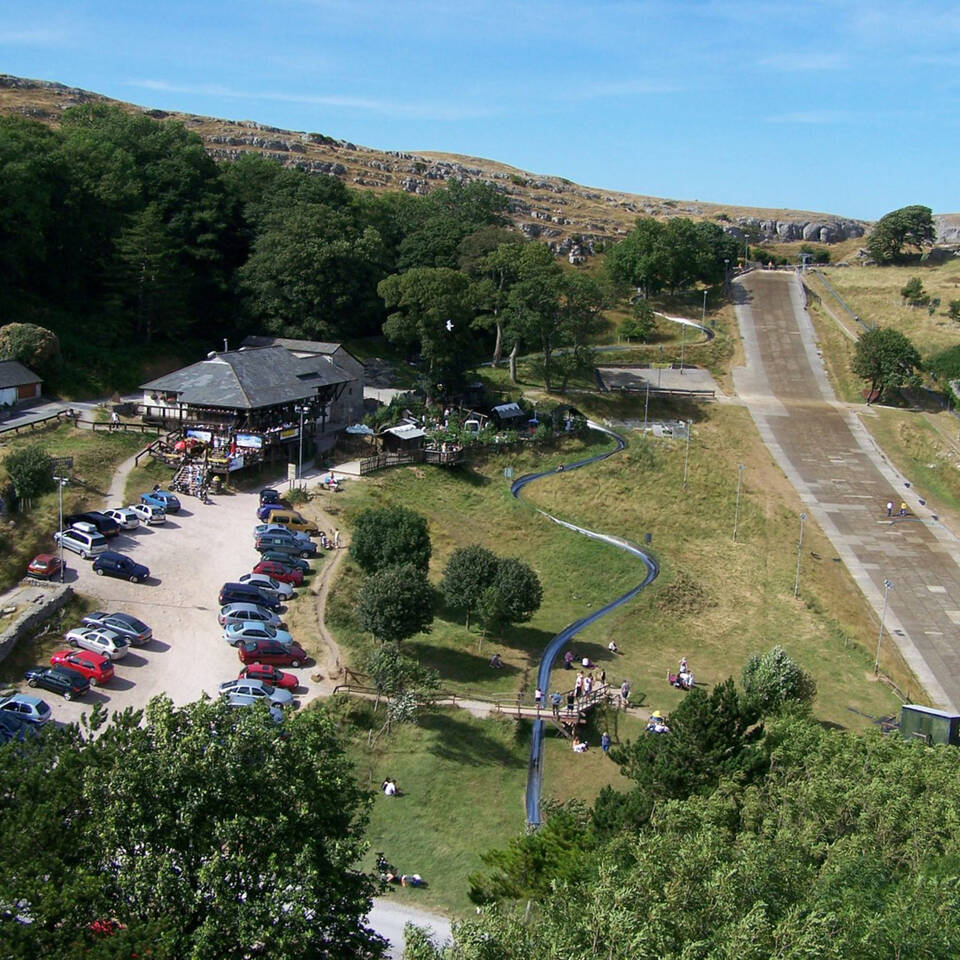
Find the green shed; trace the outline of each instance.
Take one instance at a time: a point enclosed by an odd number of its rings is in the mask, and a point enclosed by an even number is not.
[[[921,740],[929,745],[940,744],[960,745],[960,714],[917,705],[903,705],[901,710],[900,727],[903,740]]]

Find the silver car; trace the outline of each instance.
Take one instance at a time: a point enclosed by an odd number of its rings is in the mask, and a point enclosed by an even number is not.
[[[234,602],[222,606],[218,615],[218,620],[221,625],[254,623],[265,624],[277,627],[281,625],[282,619],[279,615],[261,606],[252,603]]]
[[[131,507],[122,507],[120,508],[104,510],[104,515],[116,521],[124,531],[128,531],[138,529],[140,520],[138,516]]]
[[[129,652],[130,645],[129,639],[110,629],[102,628],[79,627],[71,630],[65,635],[65,639],[69,644],[106,656],[112,660],[122,659]]]
[[[231,706],[246,706],[263,700],[272,706],[283,707],[290,705],[293,701],[293,697],[290,691],[276,688],[262,680],[242,678],[224,682],[219,685],[219,691],[222,696],[226,697]]]
[[[291,584],[279,581],[266,574],[258,573],[251,573],[240,576],[239,582],[254,585],[266,594],[282,600],[288,600],[293,596],[294,590]]]

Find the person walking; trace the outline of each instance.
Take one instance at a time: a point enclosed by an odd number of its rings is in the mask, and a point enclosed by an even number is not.
[[[605,668],[601,668],[599,675],[599,683],[600,687],[606,686],[606,675]]]
[[[543,693],[541,688],[537,687],[535,690],[535,704],[538,711],[542,708],[543,702]]]
[[[902,517],[907,514],[907,505],[905,501],[901,501],[899,515]]]
[[[602,735],[601,740],[601,747],[603,752],[606,753],[608,752],[610,746],[611,740],[609,733],[605,731]]]
[[[574,691],[575,698],[579,700],[582,695],[583,691],[584,677],[582,672],[578,672],[575,682]]]
[[[593,678],[592,674],[588,674],[584,680],[583,688],[584,696],[589,698],[593,687]]]
[[[892,515],[894,505],[892,501],[888,501],[886,505],[887,516],[889,519]]]
[[[630,685],[629,685],[628,681],[624,680],[621,685],[620,693],[621,697],[621,703],[625,709],[629,704]]]
[[[572,714],[574,711],[574,699],[575,701],[574,691],[569,691],[566,698],[566,709],[568,714]]]
[[[110,419],[110,432],[114,432],[115,430],[119,428],[120,423],[120,419],[118,414],[116,411],[112,411]]]
[[[341,546],[341,535],[339,529],[335,528],[334,532],[333,541],[333,545],[334,549],[339,549]]]

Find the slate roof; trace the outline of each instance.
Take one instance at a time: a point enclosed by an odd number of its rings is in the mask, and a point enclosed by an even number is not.
[[[493,407],[492,412],[501,420],[521,417],[524,415],[522,410],[517,403],[507,403]]]
[[[11,359],[6,360],[0,360],[0,388],[10,388],[29,384],[42,383],[43,379],[31,371],[18,361]]]
[[[354,378],[324,356],[297,357],[281,345],[224,352],[144,384],[139,389],[177,394],[180,402],[192,405],[250,410],[303,400],[315,396],[319,387],[351,382]]]
[[[281,346],[293,352],[300,352],[329,355],[333,354],[343,346],[339,343],[329,342],[300,340],[291,338],[272,337],[253,335],[249,335],[243,341],[243,347]]]

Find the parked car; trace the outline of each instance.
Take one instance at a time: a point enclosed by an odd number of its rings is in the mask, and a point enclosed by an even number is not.
[[[268,504],[283,504],[284,507],[287,505],[283,503],[280,491],[273,488],[264,488],[260,490],[259,501],[261,506]]]
[[[62,531],[58,531],[53,534],[54,542],[61,543],[63,547],[80,555],[82,559],[88,559],[102,553],[108,549],[106,538],[101,535],[102,534],[71,528]]]
[[[264,607],[275,612],[280,610],[281,602],[278,597],[266,594],[254,585],[235,582],[228,582],[223,585],[220,591],[219,600],[221,605],[236,602],[253,604]]]
[[[155,504],[145,503],[141,503],[130,506],[140,520],[149,525],[157,525],[166,523],[166,513],[163,507]]]
[[[296,643],[285,645],[272,640],[245,640],[237,646],[239,658],[243,664],[257,663],[270,664],[280,666],[290,666],[296,668],[307,661],[307,654],[300,645]]]
[[[160,507],[167,513],[177,513],[181,508],[181,504],[176,495],[169,491],[165,490],[156,490],[141,494],[140,502]]]
[[[248,678],[261,680],[275,687],[292,691],[299,687],[299,680],[296,675],[281,671],[275,666],[262,663],[252,663],[243,667],[237,678]]]
[[[276,596],[283,600],[289,600],[294,594],[294,588],[289,582],[281,582],[266,574],[258,573],[250,573],[240,576],[239,582],[253,585],[267,594]]]
[[[61,562],[59,556],[53,554],[41,553],[31,560],[27,568],[28,575],[41,579],[50,580],[59,578],[62,570],[66,570],[66,564]]]
[[[108,516],[104,513],[96,511],[89,511],[80,513],[64,516],[64,523],[71,526],[81,523],[87,523],[92,525],[96,531],[106,537],[118,536],[121,528],[119,523],[113,518]]]
[[[68,701],[84,695],[89,692],[90,686],[89,680],[78,672],[65,666],[51,666],[28,669],[25,673],[25,677],[30,687],[39,687],[58,694]]]
[[[306,576],[312,569],[309,561],[296,556],[290,553],[286,553],[281,551],[266,550],[261,552],[261,561],[264,562],[276,561],[290,568],[299,570]]]
[[[137,529],[140,521],[138,516],[132,506],[105,510],[104,514],[117,522],[123,531],[129,531]]]
[[[282,583],[287,583],[293,586],[302,586],[304,577],[304,572],[301,568],[292,566],[278,561],[261,559],[253,568],[253,573],[266,575]]]
[[[132,645],[142,645],[148,643],[152,638],[152,629],[147,625],[132,615],[122,612],[109,613],[102,611],[95,611],[82,618],[82,625],[98,628],[106,628],[128,639]]]
[[[129,640],[118,633],[109,629],[99,628],[81,627],[70,630],[65,636],[65,640],[70,644],[108,657],[112,660],[122,659],[128,652],[130,645]]]
[[[265,639],[288,645],[293,642],[292,637],[288,632],[270,624],[249,622],[251,623],[241,623],[225,624],[223,632],[223,637],[226,642],[233,646],[247,639]]]
[[[8,712],[24,721],[39,727],[44,725],[51,719],[51,709],[46,702],[34,696],[26,694],[15,694],[0,700],[0,711]]]
[[[223,682],[219,686],[220,695],[227,697],[230,704],[235,706],[248,705],[264,699],[274,706],[284,707],[290,705],[293,701],[293,697],[289,690],[278,689],[261,680],[242,678]]]
[[[312,541],[308,535],[299,531],[292,530],[283,525],[271,523],[263,523],[255,526],[254,531],[254,539],[264,535],[271,535],[286,536],[291,539],[304,543],[311,543]]]
[[[259,605],[251,603],[234,602],[223,605],[218,613],[218,620],[221,625],[232,623],[264,623],[275,626],[280,626],[282,622],[281,618],[278,614]]]
[[[286,509],[286,505],[282,502],[275,501],[263,503],[257,508],[257,518],[264,522],[269,522],[270,514],[276,511],[280,511]]]
[[[22,742],[29,736],[36,736],[39,728],[26,719],[11,711],[0,710],[0,745],[15,740]]]
[[[258,537],[255,542],[255,549],[262,554],[268,551],[274,553],[284,553],[301,557],[305,559],[317,555],[317,546],[311,541],[302,541],[289,534],[268,533]]]
[[[66,667],[76,672],[87,679],[91,686],[103,685],[107,683],[114,677],[115,673],[112,661],[106,656],[86,650],[70,649],[55,652],[50,659],[50,665]]]
[[[270,513],[268,523],[283,527],[297,533],[305,534],[309,536],[318,536],[321,528],[315,522],[304,517],[298,512],[293,510],[278,510]]]
[[[132,583],[136,583],[147,580],[151,574],[148,567],[135,561],[130,557],[124,554],[112,551],[106,551],[96,557],[93,563],[93,569],[98,576],[108,575],[126,579]]]

